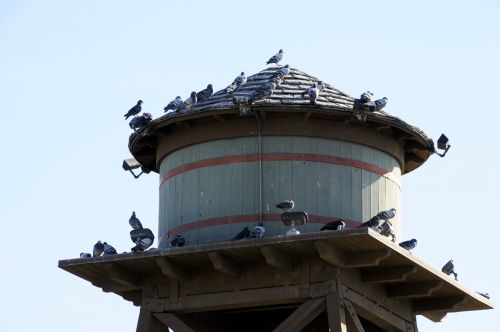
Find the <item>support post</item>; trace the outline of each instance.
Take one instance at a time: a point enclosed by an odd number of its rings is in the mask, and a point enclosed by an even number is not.
[[[156,318],[153,316],[152,312],[141,309],[140,312],[137,325],[136,332],[165,332],[169,329]]]
[[[328,317],[328,321],[329,327],[331,332],[347,332],[347,329],[345,313],[345,308],[343,303],[338,292],[332,293],[327,294],[326,299],[326,304]]]

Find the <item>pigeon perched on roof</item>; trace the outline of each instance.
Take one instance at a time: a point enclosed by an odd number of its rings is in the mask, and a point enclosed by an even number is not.
[[[489,293],[475,292],[478,294],[488,299],[490,299],[490,297]]]
[[[385,107],[387,103],[388,99],[387,97],[383,97],[382,99],[379,99],[375,101],[376,110],[379,111]]]
[[[244,227],[241,231],[232,238],[231,241],[241,240],[246,238],[250,237],[251,233],[249,228],[248,227]]]
[[[399,245],[400,246],[405,249],[409,251],[415,248],[417,244],[417,240],[416,239],[412,239],[410,240],[401,242]]]
[[[448,275],[453,274],[455,278],[455,280],[457,280],[458,274],[454,271],[454,267],[453,260],[449,260],[442,268],[442,272]]]
[[[170,110],[177,111],[182,105],[182,100],[180,96],[177,96],[175,99],[170,102],[169,103],[164,109],[164,112],[166,112]]]
[[[80,252],[80,258],[88,258],[92,257],[90,253],[86,253],[82,252],[81,254]]]
[[[117,254],[117,253],[116,249],[112,246],[108,244],[105,242],[103,242],[104,249],[103,254],[104,255],[112,255]]]
[[[104,249],[104,246],[102,242],[100,241],[99,241],[94,245],[93,250],[93,257],[95,257],[99,256],[103,253]]]
[[[312,87],[311,87],[302,93],[302,97],[307,94],[309,97],[310,102],[311,104],[315,104],[320,92],[319,87],[318,89],[318,84],[314,82]]]
[[[129,125],[131,129],[136,130],[146,126],[147,125],[152,121],[152,114],[150,113],[144,112],[143,115],[135,117],[129,122]]]
[[[329,230],[341,230],[345,228],[346,224],[344,220],[343,219],[339,219],[334,221],[326,224],[320,229],[320,231]]]
[[[241,86],[246,83],[247,79],[244,72],[240,72],[242,73],[234,79],[233,83],[226,88],[226,92],[233,94],[235,90],[236,90]]]
[[[289,65],[284,65],[286,66],[282,67],[275,72],[272,77],[273,78],[277,77],[281,77],[281,78],[289,74],[290,73],[290,69]]]
[[[212,84],[208,84],[207,88],[198,92],[196,96],[197,98],[197,102],[201,102],[204,101],[213,94],[213,88]]]
[[[197,101],[196,93],[194,90],[189,97],[185,100],[183,101],[180,109],[188,109],[192,107]]]
[[[133,211],[131,216],[129,219],[129,225],[135,230],[140,229],[144,228],[143,227],[140,221],[136,216],[136,215],[135,211]]]
[[[361,93],[360,99],[359,99],[361,103],[365,103],[371,101],[373,96],[373,93],[369,91],[368,91]]]
[[[124,115],[126,121],[130,116],[135,116],[141,112],[142,108],[142,106],[141,106],[143,102],[142,100],[139,100],[135,106],[133,107]]]
[[[294,204],[293,200],[285,200],[281,202],[277,204],[276,203],[276,207],[282,210],[287,211],[291,211],[294,207],[295,204]]]
[[[253,238],[261,238],[264,236],[265,232],[265,228],[262,222],[259,222],[257,226],[255,226],[251,233],[250,237]]]
[[[268,97],[270,97],[273,93],[277,86],[277,83],[273,81],[269,82],[267,82],[256,88],[253,95],[250,99],[249,102],[251,102]]]
[[[272,56],[266,63],[266,64],[270,64],[272,63],[277,64],[283,59],[283,55],[284,53],[282,49],[280,49],[278,53]]]
[[[317,85],[319,92],[322,92],[326,87],[325,83],[321,81],[319,81]]]
[[[181,234],[177,234],[171,242],[171,246],[174,247],[181,247],[185,245],[185,239]]]

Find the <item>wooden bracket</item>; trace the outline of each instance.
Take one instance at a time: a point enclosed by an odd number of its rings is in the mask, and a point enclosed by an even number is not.
[[[432,311],[452,311],[459,305],[463,303],[467,300],[466,296],[462,295],[458,295],[456,296],[452,296],[436,298],[414,300],[413,303],[414,311],[418,314],[427,312]]]
[[[325,309],[325,298],[323,297],[309,300],[305,302],[300,306],[288,317],[277,327],[272,332],[299,332],[306,326],[315,318]]]
[[[386,292],[387,296],[393,298],[414,298],[431,296],[434,291],[439,289],[444,285],[443,281],[439,280],[431,280],[429,281],[406,283],[388,286]]]
[[[162,257],[156,259],[156,264],[160,267],[162,274],[171,279],[180,280],[187,280],[189,279],[189,275],[188,271],[181,267],[177,264],[167,258],[160,258]]]
[[[114,263],[107,263],[103,264],[103,268],[106,272],[108,276],[108,279],[119,284],[132,288],[138,288],[140,285],[139,279],[137,273],[133,272],[121,267]]]
[[[260,248],[261,253],[264,257],[268,265],[269,265],[281,271],[290,271],[292,268],[292,263],[293,257],[289,254],[281,250],[269,246],[265,246]]]
[[[375,266],[379,265],[380,261],[390,256],[391,252],[387,249],[383,249],[364,252],[349,253],[345,253],[337,249],[324,241],[315,241],[314,244],[321,258],[334,266],[345,268],[364,267]]]
[[[370,283],[383,283],[404,281],[408,276],[417,272],[417,266],[395,266],[393,267],[389,267],[370,269],[363,270],[361,278],[363,282]]]
[[[235,277],[237,277],[240,273],[239,267],[237,265],[234,261],[228,258],[217,252],[209,252],[208,255],[213,265],[213,268],[218,271],[225,274]]]

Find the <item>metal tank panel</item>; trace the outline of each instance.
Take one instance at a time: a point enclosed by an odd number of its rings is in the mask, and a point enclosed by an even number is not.
[[[275,207],[276,203],[285,199],[293,199],[296,205],[295,210],[307,211],[311,223],[297,228],[303,233],[318,231],[322,224],[340,217],[355,223],[366,221],[381,210],[395,208],[400,212],[400,191],[401,170],[398,161],[388,154],[376,149],[354,143],[331,139],[291,136],[265,136],[261,138],[262,154],[259,153],[259,137],[252,136],[217,140],[195,144],[174,151],[161,160],[160,170],[159,248],[169,247],[169,239],[181,232],[189,244],[196,244],[217,242],[229,240],[245,226],[252,228],[262,218],[266,227],[266,236],[283,235],[287,229],[280,221],[280,210]],[[394,221],[396,237],[400,234],[399,212]],[[262,206],[262,217],[259,212]]]

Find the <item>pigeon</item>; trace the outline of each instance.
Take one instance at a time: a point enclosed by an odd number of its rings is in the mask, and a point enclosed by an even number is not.
[[[171,242],[171,246],[174,247],[181,247],[185,245],[185,239],[181,234],[177,234]]]
[[[319,92],[322,92],[326,87],[325,83],[324,83],[321,81],[319,81],[317,85]]]
[[[314,85],[307,90],[302,93],[302,97],[304,97],[305,94],[308,94],[310,101],[311,104],[315,104],[320,92],[317,82],[312,84]]]
[[[282,77],[281,78],[290,73],[290,70],[289,65],[285,65],[287,66],[282,67],[277,71],[273,74],[272,78],[278,77]]]
[[[396,209],[392,208],[389,210],[383,211],[378,213],[377,216],[381,219],[385,220],[386,221],[395,217],[396,213]]]
[[[135,106],[133,107],[124,115],[126,121],[130,116],[135,116],[141,112],[142,108],[142,106],[141,106],[143,102],[142,100],[139,100]]]
[[[395,242],[396,238],[396,237],[392,229],[392,225],[390,221],[389,220],[385,220],[383,224],[379,226],[375,229],[378,233],[384,236],[391,236],[392,240],[392,242]]]
[[[276,82],[272,81],[264,84],[258,87],[255,91],[252,97],[249,101],[252,102],[256,100],[261,99],[268,97],[269,97],[273,94],[274,88],[275,90],[278,84]]]
[[[197,100],[197,102],[201,102],[204,101],[213,94],[213,88],[212,84],[208,84],[207,88],[203,90],[202,90],[196,94]]]
[[[413,239],[399,243],[399,247],[400,246],[405,249],[409,251],[415,248],[417,244],[417,240],[416,239]]]
[[[196,92],[194,91],[192,91],[190,97],[183,101],[181,107],[181,109],[188,109],[192,107],[197,101]]]
[[[152,121],[152,114],[150,113],[145,112],[142,116],[138,116],[133,118],[129,123],[130,128],[134,130],[136,130],[146,126],[147,125]]]
[[[88,258],[92,257],[90,253],[86,253],[82,252],[81,254],[80,252],[80,258]]]
[[[488,299],[490,299],[490,295],[488,293],[476,292],[477,293],[482,296]]]
[[[284,52],[281,48],[278,53],[272,56],[266,63],[266,64],[270,64],[272,63],[277,64],[282,60]]]
[[[453,260],[449,260],[442,268],[442,272],[448,275],[453,274],[455,278],[455,280],[457,280],[458,274],[454,271],[454,267]]]
[[[241,86],[246,83],[247,79],[244,72],[240,72],[242,73],[237,77],[235,79],[231,85],[230,85],[226,88],[226,92],[233,94],[236,89],[237,89]]]
[[[358,228],[365,227],[374,228],[378,227],[380,220],[379,216],[377,215],[376,215],[369,220],[360,224],[358,227]]]
[[[265,228],[262,222],[259,222],[257,226],[252,230],[250,237],[253,238],[261,238],[264,236],[265,232]]]
[[[170,110],[176,111],[180,108],[182,104],[182,100],[180,96],[178,96],[173,100],[164,108],[164,112],[166,112]]]
[[[286,200],[281,202],[277,204],[276,203],[276,207],[287,212],[292,210],[294,208],[294,204],[293,200]]]
[[[249,228],[248,227],[244,227],[243,230],[242,230],[231,239],[231,241],[241,240],[246,238],[250,237],[251,233]]]
[[[369,91],[365,91],[367,92],[362,93],[359,100],[360,100],[361,103],[365,103],[371,101],[372,97],[373,97],[373,93]]]
[[[103,255],[112,255],[117,254],[117,253],[116,249],[112,246],[108,244],[105,242],[103,242],[104,252],[103,250]]]
[[[379,111],[385,107],[387,103],[388,99],[387,97],[383,97],[382,99],[379,99],[375,101],[375,106],[377,111]]]
[[[338,219],[338,220],[325,224],[320,230],[320,231],[329,230],[341,230],[345,228],[346,224],[344,220],[342,219]]]
[[[129,219],[129,223],[131,227],[135,230],[142,229],[143,227],[140,221],[136,216],[136,215],[135,211],[133,211],[131,216]]]
[[[102,242],[101,244],[101,241],[99,241],[94,245],[93,250],[93,257],[101,256],[104,250],[104,246]]]

